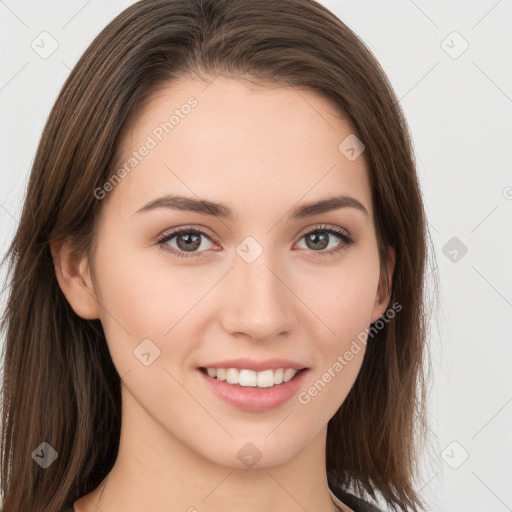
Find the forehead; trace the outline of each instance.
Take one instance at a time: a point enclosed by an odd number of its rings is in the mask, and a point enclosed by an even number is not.
[[[153,95],[140,111],[123,138],[117,169],[124,167],[123,177],[108,197],[128,216],[145,203],[165,193],[186,194],[232,205],[236,212],[261,215],[264,209],[274,215],[301,202],[309,202],[338,194],[352,195],[365,205],[371,216],[371,194],[364,152],[354,160],[349,160],[340,149],[339,145],[354,133],[351,123],[328,99],[310,90],[279,86],[260,86],[219,76],[211,82],[188,79],[178,79]]]

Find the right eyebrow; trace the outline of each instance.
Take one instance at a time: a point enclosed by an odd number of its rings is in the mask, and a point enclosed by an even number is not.
[[[159,208],[170,208],[185,211],[189,211],[220,218],[233,219],[234,217],[233,211],[227,206],[220,203],[211,202],[207,200],[178,195],[169,194],[155,199],[151,201],[135,212],[135,215]]]

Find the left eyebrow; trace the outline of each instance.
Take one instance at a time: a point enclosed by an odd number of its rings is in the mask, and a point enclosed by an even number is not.
[[[369,213],[363,204],[355,198],[348,196],[341,195],[311,203],[302,205],[292,210],[288,216],[291,218],[304,218],[332,211],[343,208],[354,208],[361,211],[368,217]]]
[[[171,194],[154,199],[136,211],[134,216],[144,212],[159,208],[167,208],[185,211],[190,211],[205,215],[221,218],[234,219],[235,216],[232,209],[226,205],[192,197]],[[305,204],[295,208],[288,214],[288,218],[300,219],[332,211],[343,208],[354,208],[369,216],[368,211],[362,203],[353,197],[341,195],[314,202]]]

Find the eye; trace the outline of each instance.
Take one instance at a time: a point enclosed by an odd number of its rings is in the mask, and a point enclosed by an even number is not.
[[[171,232],[161,235],[157,240],[157,244],[167,251],[178,257],[194,257],[205,256],[206,250],[215,246],[215,244],[219,245],[217,241],[212,242],[213,237],[203,230],[199,228],[193,228],[189,227],[175,230]],[[320,255],[332,255],[351,246],[356,241],[344,230],[337,227],[320,226],[303,234],[300,240],[305,239],[306,247],[304,248]],[[206,247],[204,245],[204,240],[207,240]]]
[[[334,227],[321,226],[309,231],[302,236],[300,240],[304,239],[306,244],[306,249],[310,249],[320,255],[333,255],[351,246],[355,241],[347,232],[340,228]],[[339,242],[336,244],[336,238]]]
[[[170,252],[179,257],[188,257],[190,252],[192,256],[201,256],[205,249],[211,248],[211,246],[205,248],[203,242],[204,238],[207,240],[213,245],[209,235],[201,229],[197,228],[183,228],[164,235],[158,238],[157,243],[165,250]],[[197,250],[201,248],[201,252]]]

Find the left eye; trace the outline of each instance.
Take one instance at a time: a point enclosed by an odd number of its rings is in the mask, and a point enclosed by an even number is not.
[[[310,249],[316,252],[320,252],[328,254],[335,252],[354,242],[345,232],[332,229],[316,229],[303,235],[300,240],[305,239],[306,249]]]

